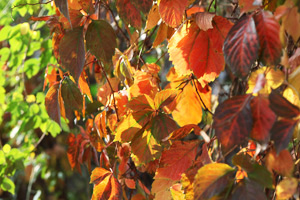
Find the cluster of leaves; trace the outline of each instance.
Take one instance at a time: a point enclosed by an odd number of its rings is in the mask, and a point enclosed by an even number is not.
[[[300,42],[300,14],[296,3],[290,0],[284,2],[268,1],[240,0],[227,8],[217,1],[173,0],[115,0],[54,0],[55,14],[47,16],[32,16],[31,21],[46,21],[50,28],[52,36],[53,54],[58,62],[47,67],[44,86],[48,88],[45,100],[45,107],[51,119],[63,127],[67,123],[72,129],[68,136],[68,158],[71,168],[82,172],[81,165],[85,163],[91,173],[90,183],[94,184],[92,199],[274,199],[286,199],[299,197],[300,136],[298,127],[300,118],[299,48]],[[169,68],[166,62],[160,61],[167,53],[174,67]],[[92,89],[92,80],[100,86],[95,93]],[[222,79],[224,73],[231,86],[226,85]],[[146,181],[145,174],[151,177],[151,181]],[[224,100],[222,93],[229,97]]]

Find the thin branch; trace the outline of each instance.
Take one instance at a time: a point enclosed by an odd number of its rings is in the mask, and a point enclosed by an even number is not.
[[[109,80],[104,68],[103,67],[99,62],[98,60],[99,67],[100,66],[101,66],[102,71],[108,83],[112,93],[113,99],[113,104],[115,105],[113,105],[115,109],[117,118],[117,121],[120,121],[117,108],[116,103],[115,97],[114,95],[114,91],[112,86]]]
[[[53,0],[49,0],[49,1],[43,3],[43,2],[36,3],[32,3],[20,4],[13,6],[12,9],[16,8],[17,7],[32,6],[38,5],[47,4],[51,3]]]
[[[121,32],[121,33],[128,43],[130,44],[130,40],[126,35],[118,24],[118,23],[113,12],[113,11],[105,1],[101,0],[101,2],[108,11],[110,12],[115,23],[119,32]]]
[[[202,99],[197,87],[195,82],[195,78],[192,78],[192,81],[195,87],[196,91],[197,94],[200,99],[202,104],[203,104],[205,111],[207,111],[212,115],[214,115],[208,108],[205,104],[203,100],[204,99]]]
[[[41,143],[44,138],[46,134],[45,131],[42,136],[39,138],[38,142],[34,145],[34,149],[36,149],[39,144]]]
[[[160,60],[160,59],[164,57],[167,53],[167,51],[165,52],[159,57],[155,63],[156,65]]]
[[[215,0],[212,0],[209,5],[208,10],[209,12],[210,10],[212,5]]]

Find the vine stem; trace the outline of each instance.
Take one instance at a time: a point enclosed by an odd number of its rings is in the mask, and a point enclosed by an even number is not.
[[[31,5],[29,6],[39,5],[48,4],[52,2],[54,0],[50,0],[48,1],[43,3],[43,2],[36,3],[32,3],[20,4],[13,6],[12,9],[16,8],[17,7],[21,7]]]
[[[113,104],[115,105],[113,105],[115,109],[117,118],[118,123],[120,121],[117,108],[116,103],[115,97],[114,95],[114,91],[109,79],[108,78],[107,74],[106,74],[105,70],[102,65],[101,65],[99,61],[98,60],[98,65],[101,66],[102,71],[108,83],[111,90],[112,95],[113,99]]]
[[[105,1],[101,0],[100,1],[104,6],[111,14],[114,21],[119,32],[121,32],[121,33],[128,43],[130,44],[130,40],[126,35],[118,24],[118,21],[117,21],[113,12],[113,11]]]

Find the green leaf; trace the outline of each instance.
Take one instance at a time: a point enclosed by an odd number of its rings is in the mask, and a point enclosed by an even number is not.
[[[270,188],[273,188],[272,184],[272,178],[271,174],[265,167],[260,165],[256,163],[253,166],[253,171],[249,172],[248,171],[248,175],[249,179],[251,179],[261,184],[262,186]]]
[[[14,196],[15,192],[15,185],[13,181],[6,177],[5,176],[1,184],[1,189],[5,191],[7,191],[13,194]]]
[[[83,97],[79,89],[75,84],[74,82],[69,79],[71,78],[66,77],[62,82],[61,87],[60,87],[63,100],[65,108],[66,107],[68,107],[75,110],[81,111],[83,107]]]
[[[11,146],[9,144],[5,144],[3,147],[3,152],[5,153],[9,153],[11,149]]]
[[[62,65],[68,70],[69,70],[71,74],[74,78],[77,83],[82,71],[85,61],[85,51],[84,47],[83,28],[81,27],[77,27],[72,30],[68,31],[64,36],[60,42],[59,47],[59,53]]]
[[[5,165],[6,163],[5,155],[3,150],[0,150],[0,165]]]
[[[93,21],[88,27],[86,34],[86,44],[87,50],[89,50],[92,54],[96,56],[97,59],[102,61],[103,62],[110,63],[115,51],[116,45],[116,37],[115,33],[113,29],[109,23],[103,20],[96,20],[98,21]]]

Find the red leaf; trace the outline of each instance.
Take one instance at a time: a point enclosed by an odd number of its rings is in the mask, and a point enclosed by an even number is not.
[[[74,169],[75,166],[80,173],[81,173],[80,163],[78,162],[79,146],[78,141],[81,139],[77,139],[81,137],[81,135],[77,137],[72,133],[70,133],[68,137],[68,148],[67,152],[68,160],[70,164],[72,169]]]
[[[128,24],[136,28],[141,28],[142,24],[142,21],[140,12],[135,6],[132,2],[132,0],[117,0],[116,2],[116,6],[118,10],[118,12],[121,18]]]
[[[269,141],[270,137],[270,131],[276,119],[276,115],[274,113],[269,107],[269,100],[262,95],[258,95],[258,96],[253,98],[251,101],[251,107],[253,118],[253,128],[251,134],[251,138],[257,141],[262,143],[266,143]]]
[[[112,62],[112,57],[114,54],[116,46],[117,46],[116,41],[116,36],[114,31],[110,24],[104,20],[96,20],[89,24],[86,34],[86,48],[100,61],[108,63]]]
[[[82,27],[77,27],[79,28],[75,28],[72,30],[67,32],[61,40],[59,44],[59,53],[62,64],[66,69],[70,71],[71,74],[74,78],[76,82],[77,82],[82,72],[85,61],[85,51],[84,46],[83,31]]]
[[[256,23],[256,28],[260,43],[260,56],[258,57],[261,57],[264,64],[274,65],[278,64],[280,60],[282,47],[281,44],[279,36],[280,30],[280,26],[271,13],[272,12],[266,11],[262,11],[254,15],[255,25]]]
[[[222,48],[224,40],[228,32],[231,27],[231,23],[226,19],[217,15],[213,20],[213,28],[206,31],[201,31],[195,22],[189,23],[184,24],[174,35],[171,39],[169,43],[169,47],[170,59],[173,63],[176,70],[180,75],[185,75],[190,73],[191,69],[196,76],[201,79],[200,83],[207,83],[213,81],[219,74],[224,68],[225,63]]]
[[[131,0],[131,1],[136,8],[141,11],[145,14],[147,15],[151,8],[153,3],[153,0]]]
[[[94,169],[91,175],[91,178],[90,183],[94,183],[94,187],[93,191],[92,200],[121,200],[122,198],[122,189],[121,185],[118,181],[113,175],[111,171],[109,171],[99,167]]]
[[[281,95],[278,93],[274,91],[273,90],[269,96],[270,103],[270,107],[278,116],[292,119],[300,115],[300,109],[296,106],[291,103]]]
[[[60,125],[61,125],[60,120],[61,115],[60,112],[59,95],[59,88],[60,84],[58,83],[56,84],[55,84],[51,87],[50,88],[47,93],[45,99],[45,104],[47,112],[50,118],[52,119]]]
[[[252,116],[250,107],[249,103],[250,101],[251,95],[244,95],[240,96],[236,96],[232,98],[227,100],[218,106],[215,112],[213,126],[215,128],[215,132],[218,139],[222,145],[223,150],[226,152],[232,148],[236,145],[242,144],[249,135],[251,131],[252,127]]]
[[[159,11],[162,19],[165,23],[174,28],[181,24],[181,22],[182,22],[185,9],[188,5],[188,0],[161,0],[159,6]]]
[[[292,138],[294,129],[297,123],[298,122],[293,120],[287,119],[283,119],[278,121],[276,121],[271,130],[271,135],[272,133],[271,139],[274,140],[274,145],[276,149],[277,154],[283,150],[283,149],[287,148],[289,143]]]
[[[224,52],[226,63],[230,66],[233,73],[240,77],[245,78],[248,74],[252,65],[253,65],[258,56],[259,44],[258,36],[256,30],[255,24],[252,16],[248,15],[243,15],[238,21],[231,29],[228,34],[224,43]]]

